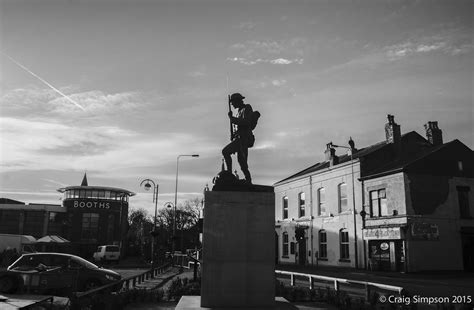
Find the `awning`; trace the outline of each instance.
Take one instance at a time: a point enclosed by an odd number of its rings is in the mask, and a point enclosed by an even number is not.
[[[70,243],[70,241],[60,236],[54,235],[47,235],[37,240],[38,243]]]

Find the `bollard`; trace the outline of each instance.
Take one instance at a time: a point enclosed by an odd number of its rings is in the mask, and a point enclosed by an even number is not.
[[[290,285],[293,286],[295,285],[294,276],[292,273],[290,276],[291,277],[290,280]]]

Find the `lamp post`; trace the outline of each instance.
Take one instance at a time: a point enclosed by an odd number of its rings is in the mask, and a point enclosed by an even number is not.
[[[159,184],[156,183],[150,179],[145,179],[141,181],[140,186],[143,186],[146,191],[149,191],[152,186],[151,184],[153,184],[153,201],[155,204],[155,211],[153,225],[153,229],[151,232],[152,237],[151,252],[151,258],[152,266],[154,266],[155,252],[155,240],[156,234],[157,214],[157,210],[158,194]]]
[[[354,230],[354,244],[355,264],[355,268],[359,268],[358,263],[358,255],[357,234],[356,214],[355,195],[354,175],[353,154],[353,149],[352,147],[336,145],[331,142],[331,146],[337,148],[344,148],[349,150],[350,152],[351,169],[352,189],[353,214]],[[350,143],[353,140],[351,139]]]
[[[182,154],[177,156],[176,172],[175,191],[174,203],[173,222],[173,237],[172,250],[173,254],[175,250],[176,234],[176,216],[177,200],[178,180],[179,163],[179,159],[182,157],[199,157],[199,154],[189,154],[191,155],[186,154]]]
[[[122,227],[123,227],[122,219],[123,207],[123,203],[125,199],[127,196],[127,194],[123,193],[119,195],[120,199],[120,206],[119,221],[119,225],[120,243],[120,247],[119,245],[120,251],[120,258],[122,258],[123,252],[122,246],[123,240],[123,231]]]

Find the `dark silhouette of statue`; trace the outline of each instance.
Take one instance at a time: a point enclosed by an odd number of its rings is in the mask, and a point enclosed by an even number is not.
[[[269,186],[259,185],[252,184],[252,180],[248,165],[248,149],[254,146],[255,140],[253,132],[261,115],[258,111],[253,111],[252,106],[243,102],[244,97],[238,92],[228,96],[229,111],[228,114],[230,126],[230,136],[231,142],[224,147],[222,151],[223,158],[221,170],[213,180],[214,185],[212,191],[231,191],[254,192],[273,192],[273,187]],[[237,159],[245,179],[239,179],[237,172],[232,173],[232,159],[231,155],[237,153]],[[236,117],[232,112],[231,105],[238,111]]]
[[[234,118],[232,111],[227,112],[231,125],[231,142],[223,148],[222,153],[223,154],[226,166],[226,171],[232,172],[232,154],[237,153],[237,159],[244,176],[247,183],[252,184],[251,175],[248,166],[248,148],[254,145],[255,139],[251,129],[255,129],[254,120],[254,113],[259,113],[253,111],[252,106],[243,102],[244,97],[239,93],[235,93],[231,95],[229,100],[232,105],[237,111],[237,116]]]

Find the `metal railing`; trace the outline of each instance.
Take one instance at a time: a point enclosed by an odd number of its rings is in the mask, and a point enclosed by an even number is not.
[[[372,282],[364,281],[352,280],[341,278],[294,272],[277,270],[275,272],[277,278],[284,276],[289,276],[290,284],[291,286],[295,286],[297,280],[306,284],[309,289],[313,289],[318,286],[321,287],[328,287],[334,289],[336,292],[343,291],[349,294],[358,295],[354,289],[363,291],[365,296],[366,301],[370,299],[371,293],[376,292],[392,292],[402,296],[405,291],[402,287]]]
[[[200,262],[195,258],[188,254],[174,254],[173,257],[173,265],[175,266],[179,266],[185,268],[190,269],[195,266],[194,265],[196,262],[199,266],[200,264]]]
[[[116,282],[105,285],[83,292],[77,292],[73,293],[70,297],[71,301],[72,309],[81,309],[83,304],[88,302],[93,296],[105,293],[117,292],[126,289],[132,289],[138,285],[163,273],[171,266],[169,262],[165,264],[151,269],[139,274],[127,277]]]

